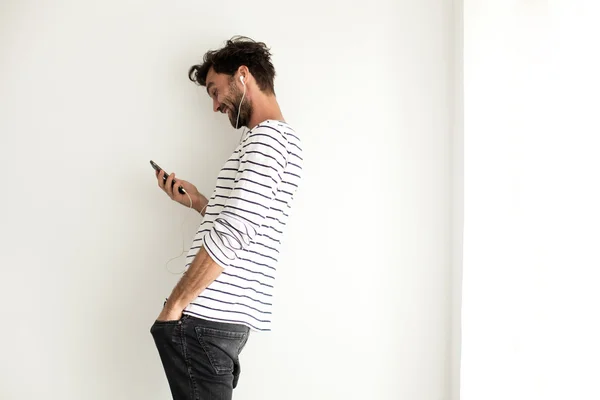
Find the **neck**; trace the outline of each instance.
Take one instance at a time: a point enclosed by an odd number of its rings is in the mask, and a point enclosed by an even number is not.
[[[250,119],[248,128],[250,129],[262,122],[266,120],[275,120],[284,121],[282,113],[275,96],[273,95],[269,95],[267,96],[256,96],[252,101],[253,110],[251,119]]]

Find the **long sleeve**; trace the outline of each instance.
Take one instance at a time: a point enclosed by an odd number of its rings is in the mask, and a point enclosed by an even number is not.
[[[274,204],[277,192],[281,185],[288,160],[287,140],[281,133],[272,127],[258,125],[248,136],[242,144],[239,166],[235,177],[232,191],[219,215],[215,218],[213,226],[204,238],[204,244],[211,257],[222,267],[226,268],[229,262],[238,258],[239,252],[248,247],[260,231]]]

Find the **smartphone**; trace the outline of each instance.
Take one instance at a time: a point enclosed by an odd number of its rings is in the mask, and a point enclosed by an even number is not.
[[[150,163],[153,168],[158,172],[161,170],[165,171],[161,167],[154,162],[155,161],[150,160]],[[178,189],[179,193],[184,194],[186,193],[182,186],[179,186]],[[163,176],[163,180],[165,183],[169,175],[165,172],[164,172]],[[172,182],[172,187],[174,187],[175,182],[175,178]]]

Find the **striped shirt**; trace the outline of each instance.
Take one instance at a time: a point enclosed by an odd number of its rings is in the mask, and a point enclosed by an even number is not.
[[[293,200],[301,179],[303,158],[300,138],[289,125],[280,121],[265,120],[244,134],[239,144],[219,173],[214,191],[207,205],[205,215],[187,255],[186,270],[202,246],[216,263],[225,269],[223,273],[214,281],[184,310],[184,314],[217,321],[243,324],[256,331],[271,331],[273,297],[278,259]]]

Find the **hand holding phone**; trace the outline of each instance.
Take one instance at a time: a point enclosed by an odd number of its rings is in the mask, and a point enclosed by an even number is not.
[[[208,203],[208,199],[200,193],[196,187],[190,182],[180,179],[177,181],[178,185],[178,191],[173,190],[176,182],[174,174],[169,175],[159,166],[152,160],[149,162],[156,172],[155,176],[156,176],[158,185],[171,199],[189,208],[192,201],[191,205],[195,210],[202,214]],[[160,171],[163,171],[162,180],[159,176]],[[171,186],[167,187],[169,180],[171,180]]]
[[[167,183],[166,182],[169,176],[161,167],[157,165],[154,161],[150,160],[150,163],[153,168],[158,172],[163,171],[163,183]],[[179,185],[178,188],[178,192],[182,194],[185,194],[186,192],[183,186]],[[174,178],[171,185],[173,189],[176,182]]]

